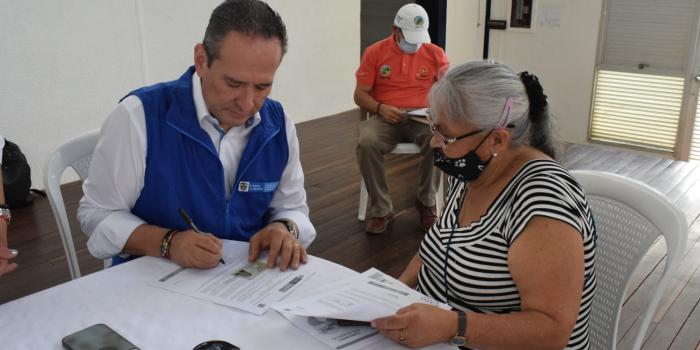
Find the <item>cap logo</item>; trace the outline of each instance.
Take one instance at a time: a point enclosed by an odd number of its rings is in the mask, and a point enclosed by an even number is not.
[[[380,75],[383,77],[385,77],[391,74],[391,67],[387,64],[385,64],[380,67]]]
[[[424,24],[424,20],[422,16],[417,16],[415,17],[414,18],[414,23],[416,27],[421,28],[422,28]]]

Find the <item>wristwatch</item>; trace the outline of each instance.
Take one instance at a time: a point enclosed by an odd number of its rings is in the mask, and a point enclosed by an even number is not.
[[[0,204],[0,220],[4,220],[7,224],[9,224],[11,220],[11,212],[8,206],[4,204]]]
[[[300,238],[299,237],[299,233],[295,223],[290,220],[286,219],[279,219],[271,221],[273,222],[277,222],[282,223],[293,237],[296,239]]]
[[[450,339],[449,344],[455,346],[465,346],[467,342],[466,334],[467,324],[466,313],[460,310],[457,310],[458,318],[458,330],[456,335]]]

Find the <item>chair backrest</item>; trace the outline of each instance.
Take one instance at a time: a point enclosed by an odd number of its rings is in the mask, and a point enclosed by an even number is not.
[[[626,288],[634,272],[649,249],[661,234],[664,238],[667,250],[666,262],[661,278],[653,287],[653,295],[646,305],[638,332],[635,337],[633,349],[639,349],[645,337],[649,324],[672,273],[676,270],[685,249],[688,228],[685,217],[664,195],[642,182],[615,174],[597,171],[577,170],[571,172],[582,186],[593,214],[597,233],[595,266],[597,285],[590,315],[590,335],[591,349],[616,349],[618,326]]]
[[[60,188],[61,178],[65,170],[69,167],[73,168],[82,181],[87,177],[89,166],[93,151],[97,143],[99,135],[99,130],[94,130],[72,139],[59,146],[51,155],[48,159],[44,171],[44,184],[52,211],[57,223],[66,255],[66,259],[68,264],[72,279],[75,279],[81,276],[74,244],[64,203]]]

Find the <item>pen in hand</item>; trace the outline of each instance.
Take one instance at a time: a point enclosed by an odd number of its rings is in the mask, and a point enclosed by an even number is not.
[[[189,216],[183,208],[179,208],[178,210],[180,215],[187,225],[195,232],[201,234],[203,234],[195,225],[191,218]],[[226,264],[222,257],[221,259],[220,257],[219,262],[223,264]]]

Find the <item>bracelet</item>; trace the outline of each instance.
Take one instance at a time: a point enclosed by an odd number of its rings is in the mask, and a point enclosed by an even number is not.
[[[380,102],[380,104],[379,102],[376,108],[376,112],[375,114],[379,116],[381,116],[379,111],[381,106],[382,105],[384,104]]]
[[[170,246],[172,239],[173,238],[175,234],[179,233],[180,231],[176,229],[170,229],[164,236],[161,242],[160,249],[161,256],[167,259],[170,259]]]
[[[0,205],[0,221],[5,221],[8,226],[11,220],[11,212],[9,208],[6,208],[8,207],[4,205]]]

